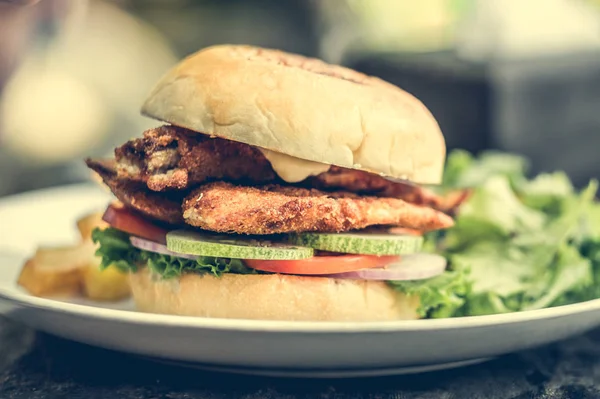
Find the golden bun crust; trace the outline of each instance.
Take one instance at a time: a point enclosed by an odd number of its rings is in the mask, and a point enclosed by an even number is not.
[[[345,280],[287,275],[246,275],[226,274],[219,277],[189,274],[178,279],[162,280],[153,277],[146,267],[130,276],[130,284],[136,308],[143,312],[202,317],[244,319],[297,321],[385,321],[417,319],[418,298],[405,296],[395,291],[382,282],[370,281]]]
[[[142,114],[169,123],[202,133],[252,145],[306,160],[358,169],[424,184],[437,184],[441,181],[446,151],[444,138],[436,121],[427,108],[414,96],[387,82],[343,67],[327,64],[319,60],[279,51],[248,46],[219,45],[207,48],[188,56],[173,68],[158,82],[142,105]]]

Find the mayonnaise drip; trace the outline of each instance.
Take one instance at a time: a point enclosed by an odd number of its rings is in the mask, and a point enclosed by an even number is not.
[[[258,148],[268,161],[270,162],[273,169],[281,179],[289,183],[295,183],[304,180],[310,176],[314,176],[327,171],[330,169],[330,165],[306,160],[298,158],[285,154],[261,148]]]

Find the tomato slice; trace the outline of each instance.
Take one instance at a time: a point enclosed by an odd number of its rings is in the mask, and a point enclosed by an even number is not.
[[[167,231],[141,216],[129,210],[122,206],[111,204],[106,210],[102,218],[106,222],[114,228],[139,237],[143,238],[162,244],[166,244],[166,237]]]
[[[400,260],[399,256],[350,255],[343,255],[341,256],[317,256],[306,259],[296,260],[261,260],[249,259],[244,261],[249,267],[258,270],[276,273],[287,274],[310,275],[323,275],[350,272],[362,269],[369,268],[382,267],[386,265]]]

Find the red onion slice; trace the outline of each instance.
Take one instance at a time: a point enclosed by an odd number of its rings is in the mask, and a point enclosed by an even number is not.
[[[447,263],[446,259],[442,256],[433,254],[420,253],[418,254],[404,255],[399,262],[392,263],[380,268],[361,269],[353,272],[326,275],[326,277],[345,279],[378,280],[394,281],[409,280],[419,280],[433,277],[443,273],[446,267]]]
[[[164,245],[156,242],[133,236],[131,236],[130,241],[133,246],[139,249],[160,254],[173,256],[176,257],[193,260],[195,260],[199,257],[196,255],[191,255],[179,253],[171,251]]]

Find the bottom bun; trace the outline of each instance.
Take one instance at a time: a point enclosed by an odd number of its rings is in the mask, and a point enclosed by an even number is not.
[[[163,280],[151,274],[145,267],[129,276],[132,293],[137,309],[143,312],[203,317],[245,319],[303,321],[385,321],[417,319],[418,297],[409,297],[394,290],[384,282],[378,281],[348,280],[327,278],[272,274],[268,275],[251,275],[225,274],[220,276],[188,274],[176,279]]]

